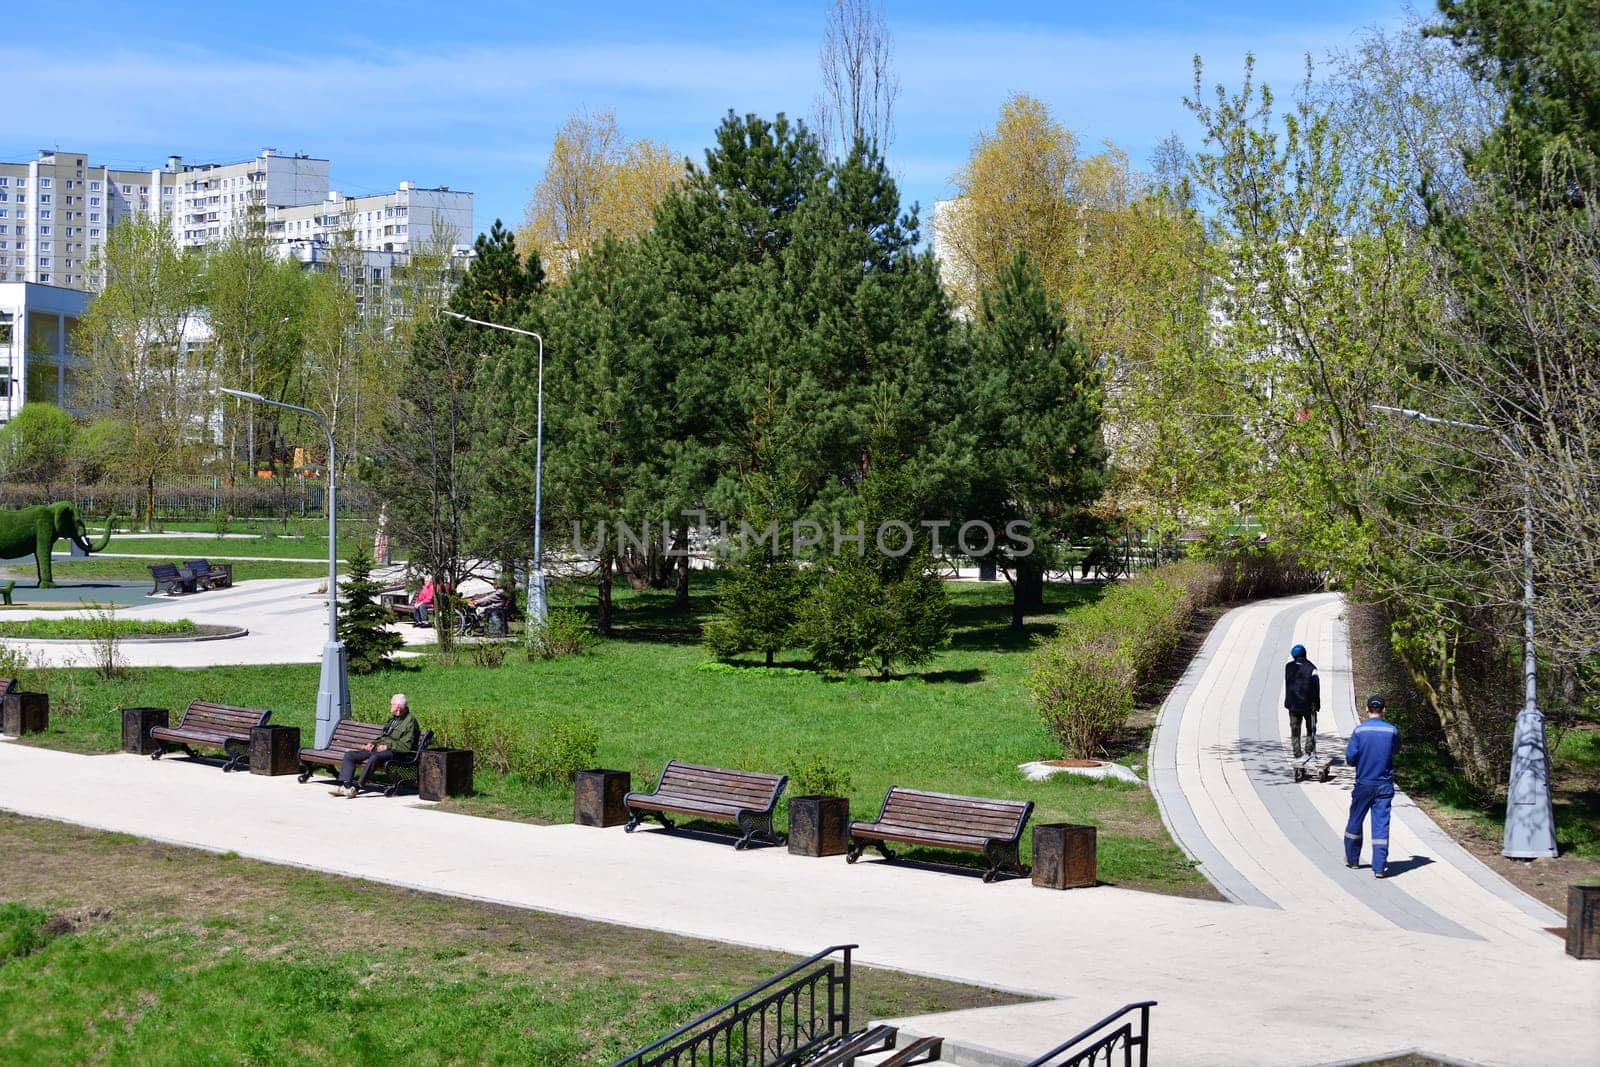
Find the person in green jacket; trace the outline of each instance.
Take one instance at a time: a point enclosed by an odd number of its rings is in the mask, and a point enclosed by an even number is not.
[[[415,717],[411,714],[406,694],[397,693],[392,696],[390,704],[390,719],[384,725],[376,741],[365,744],[360,749],[348,750],[343,753],[338,784],[332,795],[338,797],[355,798],[366,785],[371,772],[398,757],[408,757],[415,753],[420,739],[420,728]],[[359,780],[354,779],[357,765],[363,765]]]

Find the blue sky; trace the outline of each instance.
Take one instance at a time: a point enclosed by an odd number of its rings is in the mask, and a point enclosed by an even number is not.
[[[206,4],[81,2],[26,4],[7,16],[9,106],[0,110],[0,160],[26,160],[41,146],[86,151],[94,161],[124,166],[158,166],[170,152],[197,162],[247,159],[265,145],[331,159],[332,186],[352,194],[392,189],[401,179],[473,191],[479,230],[499,217],[518,222],[560,123],[577,109],[613,109],[626,136],[653,138],[698,161],[726,109],[808,116],[813,106],[825,0],[785,3],[516,3],[482,0],[365,3],[235,0]],[[1199,139],[1181,99],[1192,87],[1191,57],[1198,52],[1207,63],[1207,81],[1236,81],[1246,52],[1254,52],[1262,77],[1286,89],[1301,76],[1304,55],[1351,47],[1359,31],[1399,19],[1406,0],[1349,0],[1343,3],[1018,1],[1001,5],[886,0],[901,89],[889,159],[906,199],[930,207],[1008,94],[1023,90],[1039,97],[1089,145],[1111,138],[1142,165],[1156,142],[1175,130],[1194,149]]]

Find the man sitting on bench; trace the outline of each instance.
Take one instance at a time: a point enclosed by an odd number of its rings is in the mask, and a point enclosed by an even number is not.
[[[385,765],[398,756],[408,756],[415,752],[420,738],[420,729],[416,719],[410,712],[407,697],[402,693],[395,693],[390,701],[390,720],[385,723],[376,741],[367,743],[360,749],[344,751],[337,788],[331,794],[336,797],[355,798],[365,787],[369,777],[374,770]],[[354,779],[357,764],[363,765],[359,780]]]

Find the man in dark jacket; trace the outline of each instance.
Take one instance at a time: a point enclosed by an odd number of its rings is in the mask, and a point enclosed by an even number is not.
[[[1312,757],[1317,753],[1316,730],[1317,716],[1320,710],[1320,682],[1316,666],[1308,660],[1304,646],[1296,643],[1291,650],[1291,660],[1285,665],[1285,684],[1284,707],[1289,711],[1291,722],[1291,741],[1293,756],[1298,759],[1302,754],[1301,735],[1302,723],[1306,731],[1305,754]]]
[[[420,739],[420,728],[415,717],[411,714],[405,694],[397,692],[391,699],[389,720],[384,725],[376,741],[365,744],[360,749],[348,750],[343,753],[338,787],[334,790],[333,796],[355,798],[365,786],[372,772],[398,757],[407,757],[416,752]],[[356,765],[364,764],[358,782],[354,777]]]

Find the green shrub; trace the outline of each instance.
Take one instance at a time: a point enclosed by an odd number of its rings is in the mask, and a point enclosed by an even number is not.
[[[805,763],[798,763],[789,773],[790,780],[787,792],[792,796],[847,796],[852,784],[852,778],[848,771],[829,763],[821,754],[813,753]]]
[[[510,645],[502,641],[480,641],[469,646],[471,659],[475,666],[486,668],[498,668],[503,664],[510,651]]]
[[[581,655],[588,651],[594,639],[594,635],[584,614],[574,609],[558,609],[549,612],[543,625],[535,627],[534,639],[529,658],[552,659],[570,655]]]
[[[1080,630],[1045,644],[1036,652],[1026,684],[1053,738],[1067,758],[1089,759],[1100,756],[1106,742],[1122,728],[1134,706],[1135,678],[1131,642],[1110,629]]]
[[[1106,742],[1122,729],[1141,689],[1153,683],[1166,668],[1203,609],[1215,603],[1222,585],[1219,569],[1209,562],[1182,561],[1140,574],[1111,588],[1092,606],[1072,614],[1058,637],[1040,646],[1032,662],[1027,686],[1047,727],[1068,758],[1097,758]]]
[[[599,732],[592,724],[575,719],[555,719],[544,725],[536,734],[529,765],[525,773],[534,783],[551,784],[570,782],[575,771],[592,768],[595,764],[599,743]]]

